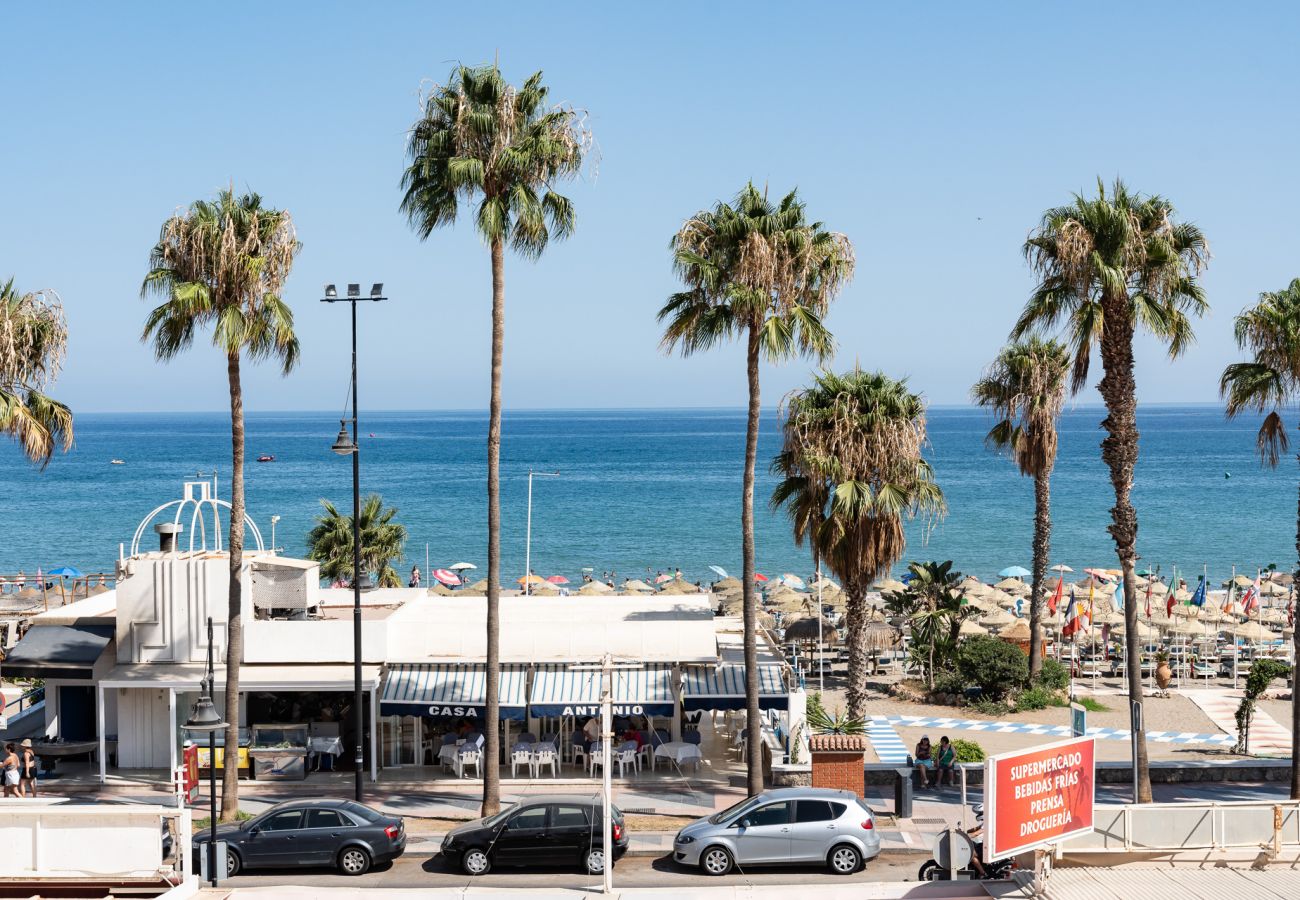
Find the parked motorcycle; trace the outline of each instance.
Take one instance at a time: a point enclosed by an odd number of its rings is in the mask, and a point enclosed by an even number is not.
[[[951,849],[946,852],[955,852],[960,863],[956,873],[957,880],[997,880],[1008,879],[1016,866],[1014,860],[1009,858],[989,863],[982,863],[983,842],[979,839],[983,831],[983,804],[971,807],[976,818],[975,826],[968,830],[952,829],[954,840],[950,842]],[[918,881],[944,881],[952,879],[952,872],[945,853],[941,852],[944,839],[942,835],[935,848],[934,857],[922,864],[917,874]]]

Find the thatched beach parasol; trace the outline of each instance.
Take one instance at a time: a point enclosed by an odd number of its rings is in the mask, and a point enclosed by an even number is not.
[[[653,593],[656,589],[642,580],[636,579],[628,579],[620,586],[623,593]]]
[[[601,581],[593,580],[582,585],[576,592],[581,595],[588,596],[610,594],[614,593],[614,589]]]

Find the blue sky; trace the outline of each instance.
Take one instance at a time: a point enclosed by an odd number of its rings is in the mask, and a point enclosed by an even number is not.
[[[1208,234],[1215,257],[1204,280],[1214,312],[1198,326],[1199,344],[1172,366],[1148,343],[1139,347],[1139,392],[1144,401],[1212,401],[1221,367],[1234,357],[1230,318],[1258,294],[1300,275],[1294,38],[1300,18],[1295,6],[1259,4],[1233,9],[1209,3],[981,4],[667,4],[542,7],[534,4],[6,4],[0,23],[12,52],[0,78],[7,133],[0,154],[0,276],[62,292],[72,328],[71,357],[55,394],[80,410],[221,409],[227,404],[223,365],[208,344],[163,367],[137,342],[146,307],[137,292],[160,222],[175,209],[232,181],[293,212],[304,247],[287,289],[305,351],[302,366],[287,380],[268,367],[245,377],[250,409],[338,409],[346,388],[346,310],[317,303],[323,282],[385,281],[390,302],[362,310],[362,403],[373,408],[484,408],[487,397],[489,257],[465,224],[420,243],[397,211],[406,130],[415,117],[421,79],[444,79],[454,63],[499,60],[516,82],[541,67],[556,99],[587,108],[600,150],[599,168],[567,190],[578,206],[578,233],[537,262],[507,261],[507,407],[738,406],[744,403],[743,350],[734,344],[684,362],[660,354],[655,313],[674,285],[666,243],[683,218],[755,180],[777,192],[797,186],[814,216],[854,240],[859,272],[828,319],[841,347],[836,361],[904,375],[934,403],[958,403],[997,349],[1032,283],[1018,248],[1043,210],[1118,174],[1140,191],[1164,193]],[[763,373],[766,403],[808,379],[809,363],[793,362]]]

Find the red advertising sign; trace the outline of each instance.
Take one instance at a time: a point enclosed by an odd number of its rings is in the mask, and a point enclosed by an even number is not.
[[[1094,737],[1074,739],[988,758],[985,763],[985,813],[984,858],[986,862],[1010,856],[1092,830],[1095,794]]]
[[[183,768],[182,792],[188,802],[196,802],[198,798],[199,770],[198,747],[194,745],[188,745],[183,748]]]

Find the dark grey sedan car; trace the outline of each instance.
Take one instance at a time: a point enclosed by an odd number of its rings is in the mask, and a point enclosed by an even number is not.
[[[280,803],[258,816],[242,823],[222,825],[217,828],[217,840],[227,842],[227,877],[247,868],[334,867],[346,875],[363,875],[373,864],[389,862],[402,855],[407,843],[402,818],[387,815],[350,800],[313,799]],[[194,866],[197,870],[208,843],[211,832],[204,830],[193,837]]]

